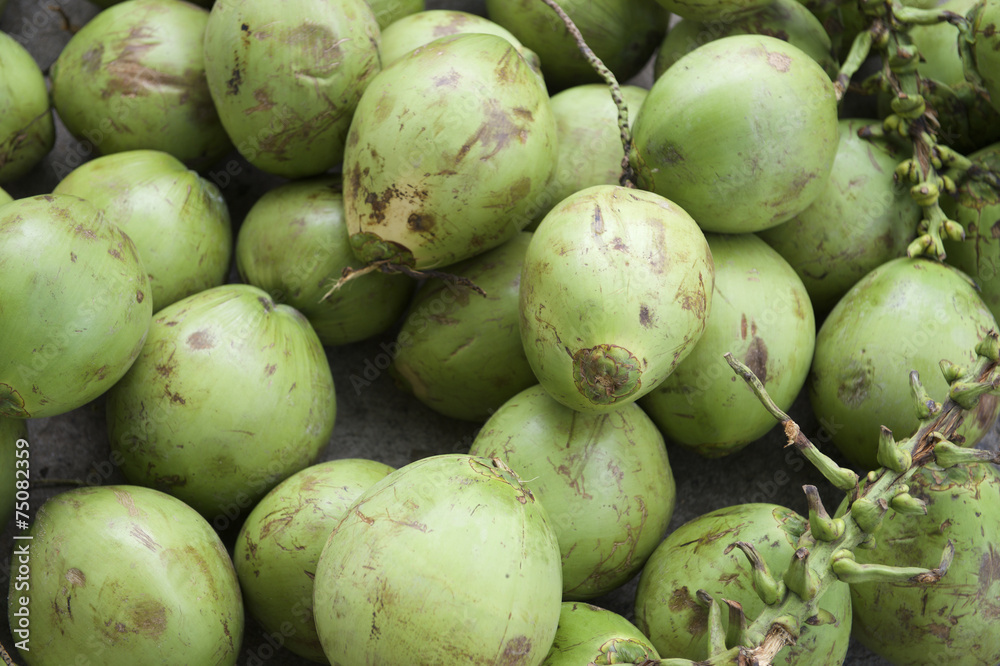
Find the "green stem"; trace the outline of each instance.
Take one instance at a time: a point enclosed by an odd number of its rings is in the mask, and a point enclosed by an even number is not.
[[[871,30],[865,30],[857,34],[835,81],[836,96],[838,101],[842,99],[849,85],[851,79],[867,59],[870,53],[873,42],[873,34]]]
[[[632,142],[631,133],[628,120],[628,108],[623,96],[618,82],[612,71],[593,52],[572,20],[559,5],[555,0],[541,0],[547,5],[559,16],[585,58],[591,66],[606,83],[609,87],[611,95],[618,112],[618,125],[624,153],[622,164],[622,174],[620,178],[620,184],[625,187],[635,188],[634,174],[629,158],[631,152]]]
[[[873,533],[892,499],[907,491],[907,482],[920,466],[935,460],[935,446],[952,437],[963,422],[968,411],[961,405],[950,398],[922,421],[916,433],[898,444],[906,449],[912,464],[900,473],[883,467],[869,474],[864,484],[847,493],[851,507],[843,515],[844,529],[840,537],[831,541],[817,540],[808,528],[799,541],[800,546],[784,575],[784,583],[795,593],[786,594],[775,604],[767,605],[747,628],[746,636],[772,635],[776,627],[787,633],[790,641],[796,630],[789,631],[789,623],[801,627],[811,618],[821,618],[818,601],[830,586],[840,582],[834,568],[834,560],[841,560],[856,549],[873,543]],[[977,346],[978,359],[967,375],[956,379],[956,383],[990,384],[1000,380],[1000,365],[994,352],[997,344],[996,332],[991,332],[986,341]],[[774,406],[762,385],[752,372],[727,354],[727,361],[759,397],[762,404],[770,413],[784,415],[786,431],[795,430],[797,439],[808,441],[795,423]],[[945,571],[950,560],[947,551],[939,569],[907,571],[908,575],[922,576],[921,580],[931,582]],[[753,663],[735,661],[725,662],[712,659],[713,664]],[[950,456],[960,455],[951,447],[944,446]],[[836,566],[845,571],[851,567],[842,563]],[[858,516],[852,515],[855,507],[859,510]],[[879,570],[883,574],[894,573],[888,570]],[[761,660],[761,666],[772,662]]]
[[[847,491],[853,490],[858,484],[858,475],[851,470],[841,467],[834,461],[823,453],[804,436],[796,423],[775,404],[758,378],[748,367],[733,357],[731,353],[725,353],[724,357],[735,372],[745,381],[768,412],[783,425],[788,443],[802,453],[835,487]]]

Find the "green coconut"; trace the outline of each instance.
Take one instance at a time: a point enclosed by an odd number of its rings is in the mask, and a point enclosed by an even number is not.
[[[755,372],[780,410],[788,410],[804,386],[813,356],[816,327],[812,306],[803,283],[784,259],[754,235],[706,235],[714,259],[715,273],[713,304],[705,332],[693,350],[661,384],[639,402],[668,439],[710,458],[731,454],[765,435],[777,422],[742,381],[732,382],[735,375],[723,355],[729,352]]]
[[[373,79],[361,99],[349,133],[343,167],[345,212],[354,252],[362,262],[389,261],[422,270],[455,263],[504,243],[531,221],[526,211],[548,182],[555,167],[556,131],[548,96],[540,79],[509,41],[491,34],[460,34],[441,38],[412,51]]]
[[[120,460],[120,468],[131,483],[155,488],[178,497],[203,514],[220,532],[235,522],[275,485],[294,473],[314,463],[322,449],[329,443],[336,412],[333,378],[322,345],[303,315],[288,306],[274,303],[267,293],[251,285],[233,284],[212,288],[181,300],[159,311],[153,320],[144,347],[128,373],[108,392],[106,412],[111,449]]]
[[[879,121],[862,119],[839,120],[840,139],[834,164],[825,189],[811,205],[788,221],[757,233],[795,269],[804,284],[817,314],[822,318],[856,282],[883,263],[906,254],[907,245],[914,239],[922,211],[909,192],[909,188],[897,182],[893,175],[895,168],[907,156],[894,144],[885,140],[860,138],[857,131]]]
[[[878,467],[877,452],[881,426],[887,427],[898,441],[914,433],[919,423],[910,384],[910,373],[915,370],[931,399],[942,403],[948,396],[948,386],[939,365],[943,359],[959,365],[969,365],[975,360],[975,347],[998,324],[967,276],[951,266],[929,259],[909,259],[904,257],[888,261],[855,284],[830,312],[818,333],[808,386],[812,409],[838,448],[851,463],[866,470]],[[1000,399],[985,394],[958,431],[957,443],[974,447],[993,427],[1000,409]]]
[[[92,204],[75,196],[54,194],[20,199],[0,207],[0,281],[4,295],[0,331],[0,416],[31,418],[51,416],[75,409],[103,394],[125,374],[142,349],[152,315],[149,278],[133,242],[117,225],[107,222]]]
[[[577,27],[589,47],[621,82],[637,75],[651,57],[667,29],[668,13],[654,0],[560,0],[559,5]],[[487,17],[511,32],[526,46],[538,54],[545,79],[551,90],[557,91],[573,86],[603,81],[600,76],[585,58],[563,22],[551,8],[539,0],[486,0]]]
[[[704,331],[712,303],[714,272],[711,252],[703,233],[684,210],[655,193],[612,185],[598,185],[578,192],[559,203],[539,224],[527,251],[520,287],[520,331],[526,356],[539,382],[554,399],[577,411],[611,411],[632,402],[656,388],[694,347]]]
[[[12,196],[0,187],[0,207],[4,204],[14,200]]]
[[[560,616],[562,591],[559,547],[546,512],[525,484],[503,462],[467,455],[445,454],[417,460],[390,474],[364,492],[334,528],[320,556],[315,575],[314,610],[317,630],[328,660],[341,666],[361,666],[371,664],[516,664],[539,666],[553,641]]]
[[[210,525],[185,503],[157,491],[140,487],[119,485],[80,488],[56,495],[39,508],[29,535],[32,540],[16,542],[12,562],[21,576],[11,576],[9,607],[10,627],[23,662],[31,666],[63,666],[80,663],[98,663],[109,666],[179,666],[186,665],[229,666],[237,662],[244,629],[244,612],[237,576],[225,547]]]
[[[797,47],[814,59],[832,79],[839,72],[839,64],[833,55],[831,39],[820,20],[801,3],[796,0],[771,0],[765,4],[745,13],[735,15],[726,20],[699,21],[685,18],[678,21],[669,31],[658,49],[654,65],[654,80],[658,78],[680,58],[701,45],[726,36],[742,34],[760,34],[779,38]]]
[[[558,202],[579,191],[597,185],[619,185],[623,169],[623,149],[618,120],[618,110],[605,84],[586,84],[566,89],[552,96],[551,105],[556,118],[558,138],[558,153],[556,170],[548,186],[538,199],[533,216],[535,227]],[[621,86],[622,96],[627,106],[629,125],[633,125],[639,109],[648,92],[645,88],[631,85]]]
[[[692,519],[668,535],[648,560],[641,574],[635,600],[635,624],[662,655],[699,661],[709,657],[708,608],[697,599],[697,591],[704,590],[719,604],[723,599],[738,602],[749,621],[758,616],[765,606],[753,588],[750,563],[739,549],[729,549],[730,544],[740,541],[753,545],[773,575],[780,580],[797,547],[798,538],[808,528],[808,521],[793,511],[777,505],[760,503],[736,505],[715,510]],[[815,609],[827,611],[835,620],[831,623],[814,625],[805,622],[794,644],[781,650],[772,663],[778,665],[841,666],[849,646],[852,621],[850,593],[848,584],[836,581],[814,601]],[[729,613],[724,610],[721,614],[723,626],[728,631]]]
[[[0,416],[0,522],[6,525],[15,514],[15,509],[20,502],[20,511],[26,515],[30,504],[30,453],[27,439],[28,433],[26,420]]]
[[[541,666],[579,666],[583,664],[638,664],[648,660],[658,660],[659,656],[650,642],[634,625],[621,615],[592,605],[578,602],[563,602],[558,628],[553,644]]]
[[[172,155],[161,151],[137,150],[99,157],[76,168],[59,182],[53,192],[78,196],[99,207],[107,220],[118,225],[134,242],[150,280],[153,310],[157,311],[177,300],[223,283],[228,276],[232,251],[232,233],[228,208],[218,187],[188,168]]]
[[[691,51],[655,81],[639,112],[633,131],[634,145],[632,160],[639,186],[670,199],[689,213],[705,231],[724,233],[756,232],[788,220],[812,203],[825,188],[836,154],[839,137],[836,100],[833,83],[816,61],[795,46],[774,37],[759,35],[734,35],[712,41]]]
[[[438,9],[417,12],[400,19],[382,31],[380,52],[383,67],[387,67],[406,54],[417,48],[446,35],[469,33],[479,33],[492,34],[502,37],[514,45],[529,64],[541,74],[538,56],[524,45],[508,30],[496,23],[482,16],[462,11],[449,9]]]
[[[875,537],[875,549],[855,551],[857,561],[866,564],[886,564],[903,567],[936,568],[949,542],[956,552],[946,574],[938,581],[928,584],[909,582],[851,584],[851,595],[854,612],[853,634],[864,646],[898,666],[915,666],[932,663],[992,666],[1000,662],[1000,637],[994,629],[1000,610],[1000,551],[996,548],[1000,535],[1000,475],[992,465],[972,465],[939,470],[929,466],[919,469],[907,483],[910,495],[926,502],[927,514],[907,515],[889,511]]]
[[[235,251],[236,267],[243,280],[268,292],[276,302],[287,304],[304,314],[324,345],[336,346],[364,340],[387,330],[401,317],[410,301],[415,283],[411,278],[377,271],[355,277],[332,292],[330,287],[340,279],[344,269],[357,264],[350,242],[345,220],[340,178],[323,176],[284,184],[268,191],[255,202],[245,217],[238,234]]]
[[[580,414],[552,399],[541,386],[533,386],[512,397],[487,421],[471,446],[470,455],[502,459],[523,478],[530,479],[532,492],[551,517],[562,555],[563,600],[592,599],[616,589],[636,575],[666,533],[676,500],[674,480],[663,438],[652,421],[635,403],[608,413]]]
[[[524,259],[532,235],[527,232],[520,232],[515,237],[498,247],[448,268],[450,274],[462,276],[486,292],[486,297],[448,280],[430,279],[419,292],[396,338],[393,361],[390,370],[398,383],[430,408],[449,417],[482,422],[515,394],[537,383],[524,352],[519,331],[519,289]]]
[[[367,0],[376,16],[379,27],[383,30],[395,22],[407,16],[425,10],[425,0]]]
[[[1000,318],[1000,218],[1000,193],[988,183],[974,179],[965,179],[959,185],[955,197],[941,197],[941,206],[948,216],[963,226],[966,238],[962,241],[945,240],[946,261],[972,277],[976,283],[979,295],[996,318]],[[968,156],[976,167],[1000,172],[1000,143],[996,143]]]
[[[43,73],[30,53],[12,37],[0,31],[0,184],[15,180],[23,176],[44,158],[54,146],[55,132],[48,91]]]
[[[53,105],[71,134],[101,155],[139,149],[160,150],[171,154],[192,168],[206,168],[232,148],[211,98],[205,75],[203,37],[210,13],[205,8],[180,0],[130,0],[103,10],[74,34],[50,69]]]
[[[339,459],[313,465],[293,475],[271,490],[254,508],[243,524],[236,542],[233,557],[247,610],[267,633],[284,637],[283,645],[294,653],[320,663],[328,663],[317,634],[313,614],[313,581],[319,556],[331,532],[351,505],[363,492],[393,471],[392,467],[372,460],[358,459]]]
[[[339,165],[343,157],[344,145],[354,110],[366,86],[379,70],[379,29],[375,14],[365,0],[218,0],[212,9],[204,37],[205,70],[208,86],[223,126],[239,152],[250,163],[267,172],[289,178],[317,175]]]

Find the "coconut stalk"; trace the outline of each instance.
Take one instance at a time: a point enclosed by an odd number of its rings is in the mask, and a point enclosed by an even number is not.
[[[562,20],[584,57],[607,84],[618,112],[618,125],[623,148],[622,172],[619,182],[622,187],[635,188],[635,174],[629,158],[631,153],[632,141],[628,118],[628,106],[623,97],[619,83],[611,71],[592,50],[586,42],[576,25],[555,0],[540,0],[551,8]]]
[[[898,0],[887,0],[879,3],[862,3],[861,8],[870,20],[870,27],[857,35],[835,83],[839,98],[843,96],[853,76],[873,50],[878,52],[884,67],[875,77],[874,87],[893,92],[892,113],[879,124],[858,131],[861,137],[893,135],[911,143],[913,157],[900,163],[894,175],[897,182],[911,184],[910,194],[922,208],[923,218],[918,228],[919,235],[908,247],[907,256],[924,256],[945,260],[944,239],[963,241],[966,234],[961,224],[947,217],[938,202],[942,193],[955,194],[957,181],[968,176],[999,185],[997,174],[983,173],[962,155],[937,141],[938,122],[936,113],[925,100],[926,81],[918,73],[920,54],[908,35],[911,26],[949,22],[959,30],[958,49],[963,55],[968,78],[976,84],[977,92],[986,95],[971,64],[969,53],[972,28],[968,18],[947,10],[906,7]]]
[[[819,597],[835,582],[910,582],[930,586],[945,576],[956,553],[950,541],[936,566],[928,568],[857,564],[853,551],[873,544],[886,512],[922,513],[922,502],[907,494],[907,481],[923,464],[941,467],[986,462],[1000,464],[1000,453],[958,447],[950,441],[967,414],[984,394],[1000,394],[1000,342],[995,331],[977,346],[978,359],[970,370],[959,373],[954,365],[944,360],[940,367],[950,383],[949,397],[941,404],[929,399],[915,372],[910,375],[915,408],[921,416],[920,428],[911,436],[897,442],[883,427],[878,456],[883,466],[861,477],[825,456],[802,432],[797,423],[775,405],[754,373],[730,354],[724,355],[735,373],[742,377],[763,405],[783,425],[788,442],[809,459],[832,484],[845,492],[846,500],[833,518],[826,510],[814,486],[804,486],[809,508],[809,525],[784,572],[770,573],[752,543],[738,542],[730,545],[746,554],[753,576],[753,587],[767,606],[756,618],[747,618],[730,600],[707,600],[701,590],[698,599],[719,605],[709,615],[710,658],[701,661],[673,658],[635,662],[636,666],[769,666],[785,646],[794,644],[802,628],[836,620],[817,606]],[[727,636],[721,622],[721,611],[736,615]]]

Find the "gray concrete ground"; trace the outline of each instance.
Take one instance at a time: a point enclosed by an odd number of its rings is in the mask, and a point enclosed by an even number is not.
[[[393,339],[393,331],[375,339],[327,350],[337,387],[338,413],[336,428],[322,458],[367,457],[398,467],[425,455],[466,451],[479,426],[442,417],[395,387],[387,373],[370,370]],[[669,450],[677,484],[678,500],[670,530],[708,510],[751,501],[780,503],[804,513],[807,509],[800,486],[807,483],[819,486],[829,506],[840,499],[822,477],[785,448],[778,432],[774,431],[738,454],[712,462],[672,445]],[[32,477],[38,480],[30,499],[35,510],[49,497],[68,488],[57,479],[78,479],[105,484],[125,481],[111,461],[101,398],[92,403],[62,416],[33,420],[28,423],[32,455]],[[84,0],[11,0],[0,21],[0,28],[18,38],[46,69],[70,37],[69,29],[82,26],[98,9]],[[89,156],[60,126],[56,149],[31,174],[6,188],[16,197],[49,192],[57,181],[57,173]],[[237,225],[260,193],[282,180],[265,175],[242,161],[242,174],[223,190]],[[310,663],[283,650],[274,651],[271,641],[250,621],[239,663],[289,666]],[[594,602],[631,617],[636,580]],[[821,432],[802,395],[791,412],[809,435],[816,437]],[[887,663],[854,643],[845,663],[854,666],[875,666]],[[13,525],[8,525],[3,535],[4,551],[0,553],[0,585],[7,586],[9,554]],[[455,0],[428,1],[430,8],[449,7],[484,13],[484,3]],[[372,384],[355,391],[350,377],[363,376],[367,371]],[[1,624],[0,639],[7,647],[11,644],[6,622]],[[649,68],[637,82],[649,84]],[[823,450],[837,458],[832,446]]]

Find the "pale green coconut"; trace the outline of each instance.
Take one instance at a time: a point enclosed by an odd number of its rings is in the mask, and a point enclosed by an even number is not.
[[[392,467],[372,460],[358,459],[339,459],[313,465],[288,478],[276,487],[256,505],[242,526],[234,550],[234,561],[248,611],[267,633],[284,637],[283,645],[294,653],[320,663],[328,663],[318,637],[313,616],[313,582],[317,563],[331,531],[342,518],[347,509],[363,492],[393,471]]]
[[[520,286],[520,330],[526,356],[537,378],[553,398],[576,411],[611,411],[632,402],[656,388],[694,347],[704,331],[712,303],[714,272],[711,252],[703,233],[684,210],[655,193],[612,185],[599,185],[578,192],[558,204],[540,223],[529,245]]]
[[[816,325],[808,293],[794,270],[780,255],[754,235],[706,235],[715,264],[715,290],[706,330],[694,349],[662,383],[640,401],[640,405],[670,440],[708,457],[726,456],[757,440],[778,423],[743,382],[732,382],[735,374],[723,356],[728,352],[755,372],[780,410],[788,410],[802,389],[812,362]]]
[[[675,484],[663,438],[650,418],[634,403],[606,414],[578,413],[552,399],[541,386],[536,385],[515,395],[490,417],[470,447],[470,455],[501,458],[524,479],[530,479],[532,492],[551,517],[562,555],[563,599],[568,600],[592,599],[620,587],[637,573],[664,536],[675,506]]]
[[[948,385],[939,365],[943,359],[959,365],[969,365],[975,360],[975,349],[991,330],[997,330],[996,320],[967,276],[957,269],[932,259],[899,257],[879,266],[854,285],[835,306],[818,331],[812,368],[808,382],[810,404],[820,423],[825,423],[834,444],[852,464],[865,469],[878,468],[877,452],[881,426],[889,429],[897,441],[913,434],[919,423],[910,386],[910,372],[916,371],[930,398],[943,403],[948,394]],[[974,447],[992,429],[1000,409],[1000,398],[986,393],[959,427],[955,442]]]
[[[191,508],[175,498],[147,488],[119,485],[78,488],[55,496],[40,507],[30,530],[31,540],[17,542],[26,556],[23,581],[11,576],[8,614],[16,646],[24,638],[21,660],[31,666],[62,666],[78,663],[98,663],[108,666],[191,666],[231,666],[237,662],[244,631],[244,612],[238,580],[225,546],[210,525]]]
[[[44,158],[52,149],[55,139],[55,130],[49,97],[43,73],[30,53],[10,35],[0,31],[0,183],[16,180],[24,175]]]
[[[232,233],[228,208],[218,187],[171,155],[162,151],[136,150],[99,157],[81,165],[60,181],[53,192],[76,195],[87,200],[102,210],[107,220],[118,225],[135,243],[150,281],[154,312],[182,298],[222,284],[228,276],[232,251]]]
[[[243,158],[268,173],[294,178],[320,174],[338,165],[343,157],[344,144],[354,110],[366,86],[379,70],[379,27],[374,13],[365,0],[217,0],[211,11],[204,37],[205,70],[209,89],[223,126]]]
[[[691,51],[655,81],[640,110],[633,129],[634,149],[631,160],[638,176],[637,185],[671,199],[693,217],[704,230],[721,233],[754,232],[782,223],[805,209],[822,193],[833,165],[839,139],[837,105],[833,83],[817,62],[797,47],[776,38],[759,35],[734,35],[712,41]]]
[[[493,34],[504,38],[514,45],[529,64],[541,74],[538,56],[524,45],[508,30],[496,23],[484,17],[466,12],[448,9],[439,9],[416,12],[400,19],[382,31],[380,50],[383,68],[387,67],[408,53],[417,48],[446,35],[465,33],[476,33]]]
[[[350,508],[331,533],[316,567],[314,603],[316,626],[326,657],[339,666],[422,663],[444,666],[463,664],[516,664],[539,666],[554,640],[561,608],[560,550],[546,512],[525,483],[501,461],[460,454],[444,454],[411,462],[370,487]]]
[[[56,415],[75,409],[103,394],[123,376],[141,351],[152,316],[149,279],[134,243],[117,225],[107,222],[92,204],[75,196],[52,194],[16,200],[0,207],[0,284],[4,293],[0,329],[0,416],[33,418]]]
[[[108,436],[122,471],[132,483],[152,487],[177,496],[203,514],[219,530],[229,527],[280,481],[315,462],[321,450],[329,443],[337,409],[330,367],[321,344],[305,317],[287,305],[275,304],[265,292],[248,284],[222,285],[182,299],[157,313],[142,351],[126,375],[107,394]]]
[[[367,0],[376,16],[379,27],[383,30],[395,22],[407,16],[425,10],[425,0]]]
[[[875,537],[875,548],[856,550],[856,561],[866,564],[936,568],[950,542],[956,552],[945,576],[932,584],[900,581],[851,584],[851,595],[854,611],[853,635],[870,650],[899,666],[918,666],[931,663],[993,666],[1000,661],[1000,637],[994,629],[1000,606],[1000,555],[996,545],[1000,536],[1000,505],[995,501],[1000,493],[1000,475],[992,465],[959,465],[942,471],[930,465],[921,468],[908,480],[909,494],[927,503],[926,515],[905,515],[890,509]]]
[[[13,201],[13,197],[11,195],[1,188],[0,189],[0,205]]]
[[[961,224],[965,232],[965,238],[961,241],[945,240],[946,262],[963,271],[975,281],[979,295],[996,318],[1000,318],[1000,225],[1000,192],[987,182],[974,179],[968,179],[961,182],[955,197],[942,197],[941,205],[947,216]],[[995,143],[967,156],[976,168],[994,170],[1000,169],[1000,143]]]
[[[526,211],[546,185],[555,167],[556,143],[555,122],[544,86],[526,61],[506,39],[488,34],[462,34],[440,38],[409,53],[373,79],[359,104],[349,133],[343,169],[345,210],[353,248],[363,262],[385,261],[428,270],[466,259],[507,241],[531,221]]]
[[[621,615],[593,605],[577,602],[563,602],[558,629],[552,646],[542,666],[579,666],[583,664],[614,664],[642,663],[646,660],[658,660],[659,656],[650,642],[634,625]]]
[[[991,104],[1000,113],[1000,47],[1000,36],[998,36],[998,26],[1000,26],[1000,4],[984,0],[980,0],[970,12],[972,23],[972,50],[976,69],[982,80],[982,84],[989,93]]]

